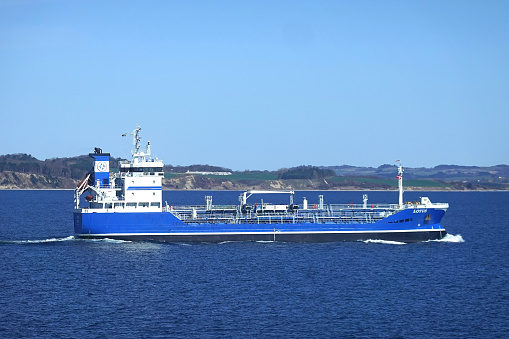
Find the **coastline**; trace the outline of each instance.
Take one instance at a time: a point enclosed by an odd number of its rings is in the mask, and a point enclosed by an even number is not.
[[[306,191],[396,191],[398,186],[384,179],[379,182],[371,182],[363,181],[364,177],[353,178],[347,183],[323,179],[289,179],[267,180],[238,180],[222,178],[210,178],[199,175],[190,175],[177,178],[165,178],[162,182],[162,190],[173,191],[237,191],[260,190],[283,190]],[[25,173],[0,172],[0,190],[74,190],[79,181],[70,178],[45,176],[37,176]],[[505,184],[476,183],[468,182],[447,182],[428,180],[408,180],[406,183],[415,185],[404,185],[404,191],[435,191],[439,192],[476,191],[509,191],[509,185]]]
[[[509,192],[509,189],[459,189],[426,189],[405,187],[405,192],[466,192],[464,193],[473,192]],[[371,189],[359,188],[357,189],[289,189],[291,190],[301,192],[376,192],[397,192],[397,190],[389,189]],[[218,192],[230,191],[235,192],[242,192],[250,190],[248,189],[206,189],[202,188],[188,189],[171,189],[163,188],[162,191],[180,192],[178,191],[187,192],[197,191]],[[0,191],[74,191],[74,189],[68,188],[4,188],[0,187]]]

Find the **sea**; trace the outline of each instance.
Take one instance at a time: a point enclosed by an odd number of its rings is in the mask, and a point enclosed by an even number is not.
[[[316,243],[250,242],[202,243],[163,243],[76,239],[73,233],[73,191],[0,190],[0,338],[435,338],[507,338],[509,331],[509,192],[405,192],[405,201],[415,201],[426,195],[434,202],[448,202],[451,206],[441,222],[450,234],[442,240],[408,244],[379,241]],[[295,193],[295,203],[301,203],[304,196],[310,203],[318,202],[318,195],[323,195],[325,203],[362,203],[362,194],[368,194],[369,203],[397,203],[397,192],[351,192],[308,191]],[[170,205],[205,204],[204,195],[213,195],[213,204],[237,204],[239,191],[163,191],[163,199]]]

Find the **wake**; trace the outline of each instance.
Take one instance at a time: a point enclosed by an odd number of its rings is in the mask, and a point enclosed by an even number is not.
[[[130,243],[133,242],[128,240],[112,239],[108,238],[92,239],[83,239],[79,238],[81,239],[76,239],[76,240],[88,242],[94,242],[113,243]]]
[[[71,242],[75,241],[92,242],[115,243],[130,243],[131,241],[120,240],[104,238],[105,239],[81,239],[74,236],[66,236],[68,237],[58,238],[37,239],[33,240],[12,240],[0,241],[0,243],[7,244],[44,244],[64,242]]]
[[[2,241],[2,243],[13,244],[38,244],[49,243],[62,242],[78,240],[73,236],[67,236],[69,237],[59,238],[54,238],[30,240],[24,240]]]
[[[21,241],[23,244],[23,242],[30,243],[48,243],[59,242],[72,241],[77,239],[73,236],[67,236],[69,237],[59,238],[53,238],[38,240],[31,240]]]
[[[431,240],[429,241],[436,242],[444,242],[457,243],[461,243],[465,242],[465,241],[460,234],[456,235],[448,234],[443,238],[438,240]]]
[[[380,244],[397,245],[404,245],[407,243],[395,241],[382,240],[376,239],[369,239],[362,242],[367,243],[375,243]]]
[[[437,242],[456,243],[461,243],[465,242],[465,241],[460,234],[456,235],[451,234],[447,234],[444,238],[436,240],[432,240],[422,241],[425,242]],[[407,243],[395,241],[391,241],[374,239],[369,239],[362,242],[367,243],[387,244],[392,245],[403,245],[407,244]]]

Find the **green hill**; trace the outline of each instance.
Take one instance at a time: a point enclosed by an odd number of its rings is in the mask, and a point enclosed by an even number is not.
[[[258,189],[329,190],[352,189],[397,189],[396,173],[398,168],[394,165],[382,165],[376,168],[348,166],[299,166],[291,168],[284,168],[277,171],[236,171],[218,166],[196,164],[187,166],[164,165],[165,175],[162,185],[168,189],[228,189],[235,190]],[[61,188],[73,189],[78,181],[82,179],[93,168],[93,160],[87,155],[65,158],[54,158],[41,161],[28,154],[9,154],[0,156],[0,189],[37,189],[42,188],[46,189]],[[501,165],[486,167],[450,165],[441,165],[431,168],[405,168],[404,183],[406,189],[438,189],[451,190],[495,189],[504,190],[509,189],[509,166]],[[118,171],[118,158],[110,158],[110,168],[113,172]]]

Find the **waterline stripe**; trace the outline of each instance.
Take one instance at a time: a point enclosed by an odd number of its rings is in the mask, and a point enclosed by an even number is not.
[[[270,232],[265,231],[263,232],[200,232],[192,233],[194,232],[186,233],[179,232],[171,233],[118,233],[96,234],[77,234],[81,237],[88,236],[94,237],[99,236],[139,236],[162,235],[237,235],[258,234],[256,235],[264,234],[268,235],[279,234],[356,234],[379,233],[402,233],[425,232],[436,232],[445,231],[445,229],[425,229],[421,230],[388,230],[366,231],[294,231],[290,232],[278,231],[278,230]]]

